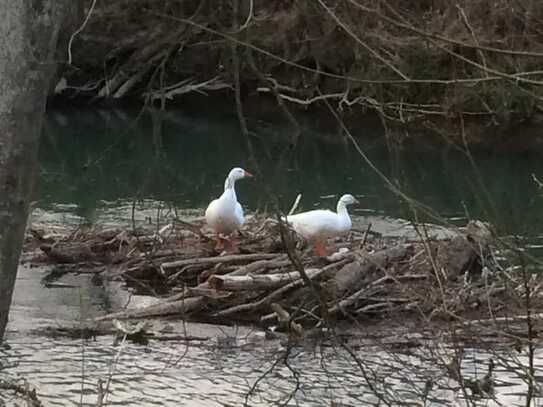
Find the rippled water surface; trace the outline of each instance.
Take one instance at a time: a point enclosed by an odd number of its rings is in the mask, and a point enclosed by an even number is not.
[[[96,405],[99,383],[107,390],[107,405],[226,406],[250,405],[259,406],[278,405],[329,406],[334,402],[356,406],[376,403],[382,392],[395,406],[408,399],[420,402],[429,379],[434,382],[425,405],[459,405],[464,396],[456,383],[445,380],[443,367],[427,361],[427,347],[390,353],[376,343],[364,342],[364,346],[353,348],[358,362],[340,346],[296,346],[291,349],[278,339],[266,339],[262,332],[242,327],[216,327],[188,323],[180,332],[197,337],[193,340],[152,341],[147,346],[126,342],[114,345],[111,336],[85,340],[45,335],[43,329],[110,312],[126,305],[152,300],[133,297],[119,284],[96,281],[88,275],[62,277],[62,287],[46,288],[42,279],[48,269],[20,267],[7,339],[12,348],[0,350],[0,378],[26,378],[45,405]],[[286,130],[279,125],[258,122],[256,135],[250,143],[240,137],[236,122],[230,117],[202,117],[179,112],[168,112],[162,125],[161,137],[153,137],[153,123],[147,117],[136,123],[131,112],[74,110],[49,112],[41,153],[40,187],[33,219],[52,224],[102,223],[111,225],[156,219],[158,207],[163,213],[174,208],[186,219],[202,216],[203,206],[220,191],[226,173],[235,164],[260,171],[260,177],[239,184],[240,199],[250,212],[270,209],[270,194],[278,197],[285,210],[297,194],[303,192],[302,207],[333,207],[338,195],[347,191],[363,198],[363,206],[353,209],[358,223],[372,221],[376,228],[392,235],[405,226],[397,217],[409,218],[412,214],[340,136],[308,128],[296,150],[285,141]],[[464,155],[448,150],[431,151],[411,148],[393,154],[372,138],[360,137],[359,142],[377,166],[408,194],[429,205],[452,222],[463,224],[469,216],[491,221],[507,234],[520,235],[537,256],[543,246],[541,196],[530,174],[543,174],[543,160],[537,155],[477,154],[478,167],[474,169]],[[526,365],[526,353],[503,349],[504,360],[496,360],[496,398],[503,405],[524,405],[525,386],[509,365],[517,360]],[[467,350],[462,367],[469,377],[483,377],[490,356],[481,350]],[[13,394],[2,393],[0,404],[15,405]],[[538,352],[536,381],[540,381],[543,358]],[[376,388],[370,390],[363,375],[369,375]],[[369,128],[356,131],[357,136],[377,131]],[[483,397],[479,405],[498,405]],[[181,325],[171,322],[178,332]]]
[[[320,406],[340,401],[349,405],[366,405],[377,402],[377,396],[365,383],[363,372],[350,355],[338,347],[293,347],[286,358],[286,347],[276,340],[266,340],[255,332],[223,328],[218,332],[208,327],[188,324],[188,333],[203,335],[201,340],[169,342],[152,341],[145,346],[125,342],[113,347],[112,338],[104,337],[86,341],[78,340],[56,339],[31,333],[11,332],[8,337],[11,349],[0,353],[3,364],[15,364],[4,375],[11,378],[24,377],[36,388],[41,399],[48,405],[96,405],[99,382],[107,389],[107,404],[128,406],[151,405],[230,406],[243,404],[248,398],[250,406],[289,405]],[[356,356],[380,393],[385,390],[379,384],[386,384],[386,399],[398,402],[412,400],[420,402],[426,381],[430,378],[436,381],[427,401],[429,405],[449,405],[460,403],[463,395],[457,384],[442,378],[443,370],[424,362],[425,352],[414,351],[410,354],[385,352],[377,346],[367,346],[356,350]],[[497,400],[506,405],[523,405],[524,386],[516,375],[502,365],[498,365],[495,374]],[[466,377],[480,376],[484,373],[489,356],[479,351],[468,350],[463,364]],[[237,338],[226,343],[219,340],[227,335]],[[479,405],[499,405],[483,398]],[[543,359],[538,358],[538,372],[543,366]],[[9,402],[9,395],[2,395],[0,399]],[[519,356],[523,363],[527,363],[526,356]]]

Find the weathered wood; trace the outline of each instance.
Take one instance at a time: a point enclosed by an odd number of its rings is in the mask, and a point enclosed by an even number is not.
[[[269,269],[274,268],[278,268],[288,266],[292,263],[290,261],[286,255],[280,255],[270,260],[262,260],[256,261],[240,267],[229,275],[233,275],[259,274]]]
[[[363,285],[368,274],[378,270],[386,270],[390,264],[395,263],[408,256],[413,249],[412,244],[400,244],[390,248],[384,249],[374,253],[362,255],[360,259],[349,263],[342,268],[326,286],[327,291],[336,298],[340,298],[344,297],[346,293],[351,293],[357,291]]]
[[[202,296],[198,296],[169,302],[163,302],[149,306],[122,311],[95,318],[94,321],[97,322],[118,319],[134,319],[161,316],[176,315],[180,317],[184,317],[190,313],[203,307],[206,302],[206,298]]]
[[[210,286],[217,289],[234,291],[255,290],[269,290],[277,288],[301,278],[299,272],[288,272],[285,273],[258,275],[234,276],[236,275],[214,275],[210,277],[209,282]],[[310,279],[320,272],[320,269],[308,269],[306,272]]]
[[[177,261],[162,263],[161,268],[165,274],[170,274],[168,270],[186,266],[189,265],[211,265],[221,263],[227,263],[250,262],[258,260],[263,260],[276,258],[280,254],[266,253],[258,253],[256,254],[247,254],[233,255],[219,256],[203,258],[185,259]]]
[[[220,295],[211,295],[208,280],[193,288],[166,298],[163,302],[149,306],[135,309],[122,311],[100,317],[95,321],[110,320],[115,318],[122,319],[141,318],[176,314],[182,317],[191,312],[196,312],[205,306],[207,302],[207,298],[216,298]],[[250,271],[255,272],[257,269],[255,266],[258,262],[258,269],[268,266],[282,264],[286,260],[282,260],[287,256],[279,254],[275,255],[276,259],[270,260],[256,261],[245,266],[240,267],[236,270],[232,271],[229,275],[242,275]]]
[[[465,272],[467,272],[472,275],[480,275],[482,269],[482,265],[480,259],[480,250],[486,250],[486,246],[479,246],[483,242],[470,242],[465,236],[459,235],[449,241],[447,245],[438,245],[435,257],[435,264],[439,269],[443,269],[446,273],[447,277],[453,279],[457,278]]]
[[[215,275],[222,275],[237,276],[249,274],[259,274],[263,273],[270,268],[277,268],[287,266],[290,264],[290,260],[283,260],[287,256],[280,255],[270,260],[258,260],[237,268],[234,270],[228,270],[224,272],[221,271],[217,272],[216,267],[225,265],[222,262],[215,264],[213,269],[206,269],[211,264],[201,263],[194,265],[194,263],[183,267],[181,270],[173,274],[168,277],[168,283],[173,281],[183,274],[199,269],[204,270],[199,276],[199,280],[204,282],[205,286],[209,287],[209,278]]]
[[[286,259],[286,255],[284,256],[278,256],[277,258],[270,260],[263,260],[255,261],[243,266],[236,268],[236,270],[220,274],[227,274],[231,276],[243,275],[250,274],[261,274],[269,269],[273,269],[287,266],[291,264],[290,260]],[[209,269],[201,273],[199,277],[201,281],[206,280],[213,275],[217,274],[214,269]]]
[[[236,313],[253,311],[262,307],[270,304],[292,290],[300,287],[304,285],[304,280],[300,279],[296,280],[277,289],[258,301],[239,305],[228,308],[215,313],[215,316],[220,317],[229,316]],[[321,269],[316,269],[319,271],[312,272],[311,269],[307,269],[305,273],[310,272],[311,280],[315,279],[333,271],[345,264],[348,260],[342,260],[340,261],[329,265]]]
[[[276,303],[270,304],[271,309],[275,312],[281,325],[285,326],[291,332],[293,332],[296,336],[301,338],[303,335],[303,330],[302,326],[294,321],[292,321],[290,315],[280,304]]]

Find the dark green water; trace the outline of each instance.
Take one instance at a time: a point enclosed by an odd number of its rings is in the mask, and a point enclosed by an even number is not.
[[[371,213],[394,217],[413,217],[409,207],[388,189],[383,181],[361,158],[349,142],[336,133],[323,131],[308,124],[297,147],[293,148],[288,144],[289,129],[281,124],[261,121],[250,125],[256,130],[250,144],[240,133],[236,118],[228,114],[190,114],[179,111],[165,112],[160,121],[146,113],[136,120],[137,112],[109,110],[53,110],[48,113],[41,151],[41,179],[38,199],[42,208],[50,209],[59,204],[75,204],[77,214],[92,221],[95,209],[107,202],[146,198],[169,202],[180,208],[204,208],[211,198],[220,193],[226,173],[235,165],[260,174],[256,179],[238,183],[238,194],[241,202],[250,210],[271,209],[273,200],[270,194],[278,195],[283,210],[288,210],[297,193],[303,193],[302,208],[315,206],[334,207],[338,195],[347,192],[363,197],[361,207],[354,210],[360,214]],[[466,216],[492,221],[502,233],[528,236],[537,241],[543,227],[542,196],[531,176],[533,172],[543,180],[543,161],[540,153],[518,154],[479,153],[474,156],[477,168],[471,165],[466,155],[447,148],[419,148],[411,146],[391,152],[375,135],[380,131],[370,126],[352,130],[358,141],[375,165],[407,194],[432,208],[446,218],[464,224]]]

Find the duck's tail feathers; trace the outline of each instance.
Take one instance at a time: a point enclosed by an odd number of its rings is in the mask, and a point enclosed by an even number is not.
[[[281,216],[281,221],[285,223],[290,224],[292,223],[292,217],[288,215],[286,216]]]

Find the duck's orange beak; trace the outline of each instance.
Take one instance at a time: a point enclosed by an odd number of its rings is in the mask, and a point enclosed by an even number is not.
[[[247,177],[253,177],[253,176],[250,172],[246,171],[245,170],[244,176]]]

